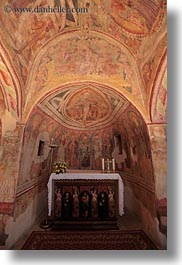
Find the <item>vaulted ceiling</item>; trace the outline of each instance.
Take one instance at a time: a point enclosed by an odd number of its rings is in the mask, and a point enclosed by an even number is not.
[[[79,90],[69,89],[69,100],[75,107],[69,110],[69,103],[65,100],[62,117],[55,111],[60,120],[65,120],[83,127],[84,119],[80,120],[71,114],[77,111],[78,105],[78,97],[81,93],[83,84],[94,82],[94,86],[84,87],[85,95],[90,95],[89,104],[96,106],[101,99],[104,111],[110,103],[108,114],[115,115],[115,107],[111,112],[112,106],[109,97],[109,90],[101,89],[105,85],[116,91],[114,97],[118,101],[118,93],[126,98],[138,109],[147,122],[151,120],[151,102],[154,102],[153,95],[158,95],[159,86],[155,86],[161,81],[165,72],[164,66],[166,58],[166,0],[160,0],[67,0],[2,0],[0,6],[3,11],[7,5],[12,9],[10,13],[0,12],[1,21],[0,32],[1,41],[0,52],[1,87],[3,91],[8,91],[4,97],[9,109],[16,113],[19,119],[25,122],[36,104],[42,103],[45,109],[56,98],[62,99],[61,90],[65,91],[65,86],[72,84]],[[88,7],[88,13],[66,13],[14,12],[15,8],[53,7],[60,4],[64,7],[76,7],[83,8]],[[88,126],[92,126],[94,122],[85,117]],[[102,123],[107,115],[103,113]],[[157,74],[161,71],[160,81]]]
[[[46,113],[65,126],[69,128],[76,129],[90,129],[103,128],[108,126],[118,119],[119,115],[123,113],[129,105],[129,102],[115,92],[106,87],[100,85],[88,84],[75,85],[69,86],[59,91],[48,97],[42,102],[38,106]]]

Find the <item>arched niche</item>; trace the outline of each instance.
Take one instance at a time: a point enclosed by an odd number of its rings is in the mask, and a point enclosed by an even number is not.
[[[134,105],[126,99],[126,97],[111,87],[99,83],[91,82],[81,82],[64,86],[51,91],[43,96],[33,108],[26,122],[23,137],[22,153],[20,163],[20,170],[17,190],[21,190],[26,182],[26,188],[31,187],[34,183],[45,180],[45,177],[49,178],[50,170],[50,151],[49,147],[50,141],[58,146],[54,152],[53,162],[64,160],[67,162],[69,169],[80,170],[101,170],[101,158],[115,158],[117,171],[120,173],[125,185],[125,207],[142,218],[142,212],[144,208],[151,216],[155,216],[155,185],[149,135],[147,126],[144,118]],[[107,117],[107,113],[103,113],[107,119],[106,122],[94,113],[100,113],[99,105],[96,112],[95,109],[90,117],[89,111],[82,114],[86,117],[79,120],[75,114],[79,105],[77,97],[81,99],[79,93],[87,97],[84,102],[88,102],[88,107],[92,103],[95,107],[98,102],[107,106],[107,101],[111,106],[107,108],[111,115],[114,113],[112,120]],[[94,125],[94,121],[90,122],[89,118],[95,118],[100,122],[100,126]],[[119,98],[124,105],[115,104],[119,107],[116,111],[112,104],[118,103]],[[38,151],[41,142],[45,142],[40,156]],[[116,137],[119,137],[120,141],[116,141]],[[84,104],[80,99],[80,105]],[[81,109],[84,110],[84,106],[80,106]],[[70,127],[70,120],[73,125]],[[86,122],[84,127],[84,121]]]
[[[88,151],[91,157],[90,164],[84,169],[101,169],[101,157],[115,157],[118,170],[134,176],[136,175],[137,181],[146,184],[153,191],[153,170],[152,166],[150,144],[146,122],[138,110],[120,93],[111,87],[99,83],[91,82],[79,82],[81,83],[70,84],[54,90],[42,97],[31,112],[26,123],[24,134],[24,140],[22,160],[21,164],[26,171],[26,163],[28,163],[29,171],[30,172],[19,171],[22,176],[29,176],[32,171],[30,160],[34,158],[34,165],[39,163],[39,174],[41,170],[43,160],[48,159],[48,154],[46,149],[46,158],[43,156],[41,161],[36,152],[40,141],[45,141],[47,145],[52,141],[59,145],[57,152],[55,159],[66,159],[71,168],[82,169],[85,167],[81,163],[81,158],[84,152]],[[118,151],[117,142],[115,138],[117,134],[120,139],[120,146]],[[86,149],[81,153],[80,149]]]

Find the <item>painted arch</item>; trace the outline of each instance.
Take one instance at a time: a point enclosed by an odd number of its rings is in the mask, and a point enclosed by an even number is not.
[[[113,88],[122,94],[138,108],[140,112],[144,113],[145,118],[148,119],[145,106],[145,94],[136,61],[128,50],[124,45],[108,36],[97,31],[91,30],[88,38],[83,38],[81,31],[76,30],[59,35],[44,45],[37,56],[31,69],[26,89],[26,102],[24,112],[23,121],[26,121],[27,118],[32,109],[42,97],[50,92],[70,83],[95,82],[107,85]]]

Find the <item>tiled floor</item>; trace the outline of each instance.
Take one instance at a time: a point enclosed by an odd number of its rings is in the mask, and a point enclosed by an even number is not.
[[[125,214],[121,217],[119,217],[118,221],[118,225],[120,230],[139,230],[143,228],[142,224],[138,219],[137,217],[126,211],[125,210]],[[40,228],[40,225],[41,221],[45,219],[45,218],[43,215],[38,218],[37,219],[34,224],[28,232],[23,235],[22,236],[18,241],[11,249],[14,250],[20,250],[24,244],[31,233],[33,231],[42,231],[44,230]]]

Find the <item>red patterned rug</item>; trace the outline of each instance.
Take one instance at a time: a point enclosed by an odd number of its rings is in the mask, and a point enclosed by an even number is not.
[[[131,231],[68,231],[64,232],[58,231],[34,231],[30,236],[24,245],[22,249],[25,250],[156,250],[157,248],[143,231],[139,230],[133,230]]]

